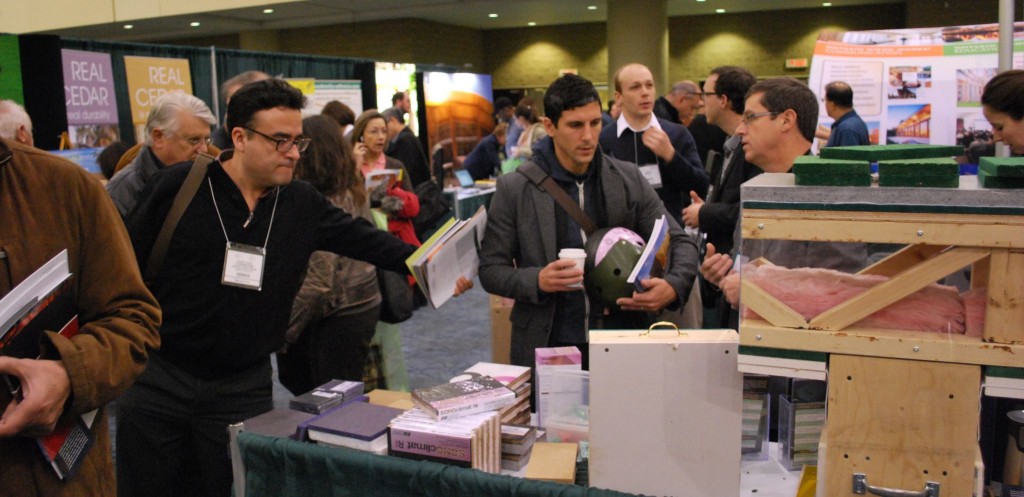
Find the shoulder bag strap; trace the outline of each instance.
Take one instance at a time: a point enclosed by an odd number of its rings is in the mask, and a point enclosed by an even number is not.
[[[184,212],[193,199],[206,175],[209,164],[213,161],[215,157],[205,154],[199,154],[192,165],[188,175],[175,197],[169,212],[163,224],[150,253],[144,277],[145,282],[152,281],[157,275],[162,265],[174,231]]]
[[[551,177],[538,166],[531,162],[520,166],[515,170],[525,176],[534,184],[543,191],[548,193],[581,227],[588,236],[597,230],[597,226],[587,214],[568,195]]]

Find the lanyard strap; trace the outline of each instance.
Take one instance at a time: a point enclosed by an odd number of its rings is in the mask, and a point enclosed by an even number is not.
[[[216,199],[210,178],[207,178],[213,204],[224,235],[227,242],[231,243],[226,230]],[[278,203],[280,191],[280,186],[278,186],[275,193],[275,200],[270,221],[265,239],[264,246],[260,247],[265,250],[269,242],[269,238],[276,213],[276,208]]]

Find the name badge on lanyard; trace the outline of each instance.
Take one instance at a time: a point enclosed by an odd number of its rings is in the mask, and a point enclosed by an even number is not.
[[[224,263],[224,269],[221,282],[225,285],[260,291],[262,286],[262,279],[266,252],[265,248],[227,241]]]
[[[645,178],[653,188],[660,188],[662,185],[662,179],[660,173],[659,165],[656,163],[653,164],[639,165],[640,171]]]

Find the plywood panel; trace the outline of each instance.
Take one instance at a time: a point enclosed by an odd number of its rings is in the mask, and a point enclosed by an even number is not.
[[[866,473],[868,483],[874,486],[915,491],[921,491],[927,481],[940,483],[942,495],[969,496],[973,490],[981,377],[981,367],[974,366],[839,355],[834,354],[829,361],[828,425],[824,466],[828,474],[819,474],[819,486],[825,484],[825,495],[832,497],[852,496],[852,474]]]

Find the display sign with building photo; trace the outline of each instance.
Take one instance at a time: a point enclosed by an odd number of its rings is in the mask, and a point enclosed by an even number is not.
[[[114,89],[111,59],[110,54],[62,49],[62,59],[65,99],[67,111],[69,140],[72,148],[102,148],[120,139],[119,133],[117,104]]]

